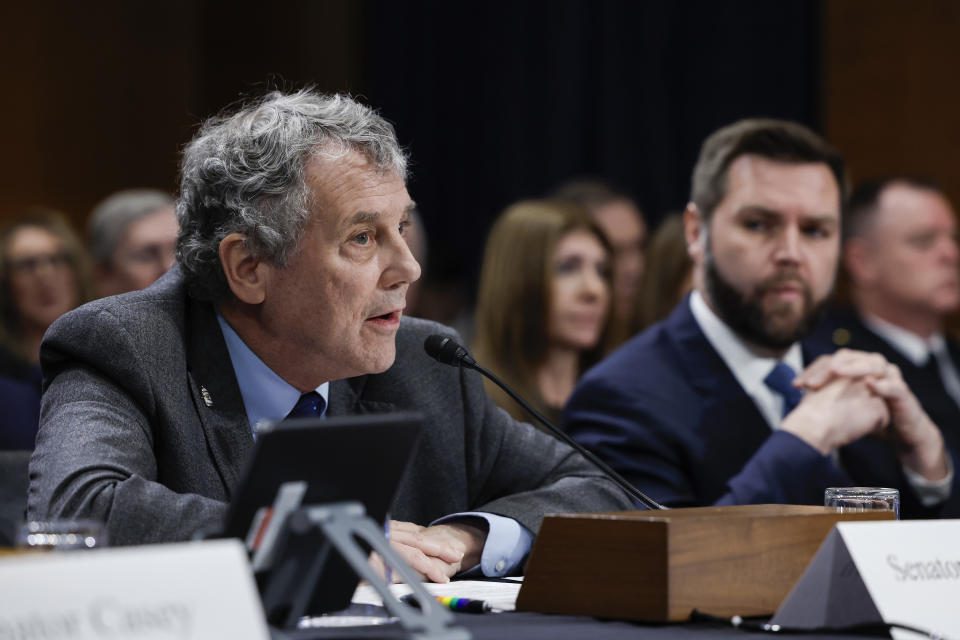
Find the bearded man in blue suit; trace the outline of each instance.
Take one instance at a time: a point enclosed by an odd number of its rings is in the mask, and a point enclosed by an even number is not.
[[[745,120],[716,131],[705,142],[693,173],[691,202],[684,213],[688,252],[694,263],[695,290],[662,322],[635,337],[585,376],[569,401],[564,420],[569,433],[656,500],[670,506],[771,503],[820,504],[827,486],[872,485],[900,488],[904,515],[937,515],[953,492],[953,465],[939,430],[923,411],[896,368],[879,355],[845,350],[822,356],[802,344],[833,287],[840,246],[840,212],[846,180],[842,156],[814,133],[795,123],[771,120]]]

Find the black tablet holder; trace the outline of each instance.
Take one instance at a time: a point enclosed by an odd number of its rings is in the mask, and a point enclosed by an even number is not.
[[[292,511],[286,518],[268,553],[273,557],[272,568],[262,576],[260,590],[265,614],[270,624],[285,630],[294,630],[303,616],[317,615],[328,610],[324,607],[325,575],[342,576],[342,570],[329,571],[332,564],[345,562],[356,575],[370,584],[380,596],[384,606],[410,635],[417,640],[469,640],[471,636],[467,630],[453,625],[454,617],[422,585],[420,576],[391,548],[381,527],[367,515],[360,502],[338,502],[312,506],[302,506]],[[393,595],[387,583],[369,564],[368,557],[371,549],[380,555],[385,565],[409,586],[419,608],[406,604]]]

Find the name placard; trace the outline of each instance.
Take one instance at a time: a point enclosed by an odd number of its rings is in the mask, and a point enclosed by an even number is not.
[[[86,551],[37,553],[0,558],[0,640],[160,640],[214,639],[269,640],[269,634],[244,547],[239,540],[208,541]]]
[[[836,525],[771,621],[772,624],[809,629],[881,622],[902,624],[960,639],[960,616],[956,610],[960,595],[960,520],[927,520],[921,521],[850,522]],[[893,638],[916,638],[915,634],[894,629]]]

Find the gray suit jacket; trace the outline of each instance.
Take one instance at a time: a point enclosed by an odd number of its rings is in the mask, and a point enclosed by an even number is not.
[[[189,297],[176,267],[148,290],[95,301],[61,317],[48,331],[40,353],[45,380],[40,429],[30,468],[28,515],[31,519],[82,517],[105,521],[114,545],[187,539],[199,530],[220,523],[254,440],[213,306]],[[567,446],[526,424],[515,422],[486,396],[477,373],[439,364],[423,353],[423,340],[433,332],[454,335],[450,329],[427,321],[404,318],[397,336],[397,359],[385,373],[335,381],[331,384],[328,416],[412,409],[425,414],[424,435],[391,509],[392,518],[423,524],[455,512],[479,510],[511,517],[535,533],[544,514],[551,512],[606,511],[632,508],[629,498]],[[206,388],[214,404],[206,406],[200,388]]]

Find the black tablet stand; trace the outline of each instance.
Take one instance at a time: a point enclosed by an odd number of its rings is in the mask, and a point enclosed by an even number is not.
[[[345,561],[358,577],[368,582],[382,598],[384,606],[416,640],[469,640],[471,636],[465,629],[453,625],[454,617],[422,585],[419,577],[390,546],[381,527],[366,515],[363,505],[356,501],[299,507],[287,516],[270,552],[274,559],[272,569],[264,577],[261,587],[261,595],[268,622],[281,629],[294,630],[301,617],[322,612],[324,608],[316,609],[316,603],[322,601],[324,571],[332,562]],[[413,590],[412,595],[420,608],[403,603],[392,594],[386,581],[375,572],[367,560],[370,548],[378,553],[387,567],[398,574]]]

